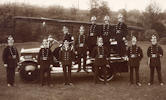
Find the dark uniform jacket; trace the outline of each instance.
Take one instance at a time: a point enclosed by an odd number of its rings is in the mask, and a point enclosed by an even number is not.
[[[38,55],[38,63],[39,65],[43,63],[44,62],[48,63],[49,65],[52,64],[53,64],[53,55],[50,49],[48,48],[41,48]]]
[[[161,66],[160,57],[163,56],[163,51],[161,47],[162,46],[157,45],[153,45],[149,47],[147,51],[147,56],[150,57],[150,66],[156,66],[154,67],[158,66]]]
[[[115,32],[114,26],[113,26],[109,24],[104,24],[103,26],[102,24],[101,35],[102,36],[105,38],[105,37],[114,38],[115,37],[115,33],[114,30]]]
[[[17,67],[17,63],[19,62],[19,55],[17,50],[13,45],[12,47],[8,46],[4,49],[3,54],[3,60],[4,64],[7,64],[9,68],[10,67]]]
[[[86,53],[87,49],[87,40],[86,35],[82,34],[84,35],[79,35],[75,42],[75,46],[79,56],[81,54],[83,53]]]
[[[75,59],[75,56],[73,51],[70,47],[68,50],[65,50],[64,46],[63,48],[62,46],[59,52],[59,58],[63,66],[64,65],[72,65],[72,61],[76,60]]]
[[[122,41],[122,38],[127,36],[128,34],[128,28],[126,24],[124,23],[118,23],[116,26],[115,32],[116,34],[116,40],[118,41]]]
[[[92,57],[96,59],[95,60],[94,64],[98,66],[102,66],[108,64],[107,60],[105,59],[109,57],[109,52],[107,48],[103,46],[99,47],[100,46],[97,46],[94,48],[92,53],[93,53]]]
[[[114,27],[109,24],[104,24],[103,26],[102,24],[101,34],[102,38],[103,36],[104,44],[109,44],[110,42],[109,43],[110,38],[115,38],[115,36]]]
[[[143,58],[143,54],[142,50],[139,46],[135,45],[136,46],[131,46],[129,47],[127,52],[129,59],[129,65],[132,66],[139,66],[140,64],[141,59]]]
[[[92,45],[96,45],[97,37],[98,35],[99,37],[99,31],[100,33],[99,28],[96,24],[92,24],[89,28],[88,41],[88,43]]]

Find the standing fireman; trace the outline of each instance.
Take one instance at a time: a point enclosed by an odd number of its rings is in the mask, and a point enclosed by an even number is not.
[[[89,55],[91,56],[93,48],[96,46],[97,36],[99,35],[98,31],[99,33],[98,29],[99,29],[97,25],[96,24],[96,17],[94,16],[92,17],[91,18],[91,25],[89,29],[88,40],[88,45],[87,43],[88,47]]]
[[[163,50],[160,45],[157,44],[157,39],[156,35],[152,35],[152,36],[151,40],[152,44],[148,49],[147,52],[148,60],[148,64],[150,67],[150,83],[149,81],[148,85],[152,85],[153,84],[154,76],[154,72],[155,68],[156,68],[158,75],[158,79],[160,83],[161,86],[164,85],[163,80],[162,82],[161,67],[161,63],[160,59],[163,55]]]
[[[78,57],[77,59],[78,63],[78,71],[76,72],[80,72],[81,70],[81,60],[83,57],[83,70],[88,73],[87,69],[86,71],[86,66],[87,52],[87,39],[85,33],[84,35],[84,31],[85,31],[83,26],[80,26],[80,28],[79,32],[80,30],[79,35],[77,40],[76,38],[75,46],[76,44],[76,49]]]
[[[8,42],[8,46],[4,49],[3,53],[3,57],[4,67],[6,67],[7,77],[7,83],[8,87],[13,86],[15,86],[14,81],[15,83],[15,70],[17,66],[17,64],[19,61],[19,57],[18,52],[16,48],[13,44],[14,44],[14,40],[12,36],[9,36],[7,42]]]
[[[92,53],[94,54],[91,56],[95,58],[94,64],[93,68],[94,66],[94,72],[95,70],[94,77],[95,85],[98,81],[99,71],[100,66],[103,72],[101,73],[104,74],[104,83],[105,85],[107,81],[106,76],[106,67],[108,64],[107,57],[108,59],[109,54],[108,49],[103,45],[103,41],[102,37],[98,37],[97,42],[97,46],[94,48]]]
[[[126,48],[125,43],[127,40],[126,41],[126,37],[128,34],[128,29],[126,24],[124,23],[123,16],[124,15],[120,14],[118,16],[118,24],[116,26],[116,30],[115,28],[116,34],[116,38],[118,45],[118,47],[122,48],[120,50],[119,48],[117,49],[120,55],[120,56],[124,56],[126,53]]]
[[[104,45],[104,46],[109,47],[110,45],[110,41],[109,43],[110,39],[114,38],[114,29],[112,25],[110,25],[110,17],[109,16],[105,16],[104,19],[104,23],[102,27],[102,33],[101,31],[102,34],[101,35],[103,39]]]
[[[137,40],[135,36],[133,36],[132,39],[131,43],[132,41],[132,46],[129,47],[127,52],[129,60],[130,74],[130,81],[132,85],[133,83],[133,74],[135,68],[136,83],[136,85],[141,86],[141,84],[139,78],[139,70],[140,62],[143,57],[143,53],[141,48],[136,44]]]
[[[53,67],[52,63],[53,65],[53,56],[51,50],[49,49],[49,45],[46,39],[44,39],[42,45],[42,46],[39,52],[38,57],[38,66],[40,69],[40,78],[41,84],[43,87],[44,83],[46,77],[46,81],[48,85],[48,86],[52,86],[53,85],[49,83],[51,83],[51,75],[50,70],[51,72],[51,67]]]
[[[74,61],[74,52],[72,47],[68,45],[70,44],[69,43],[66,39],[64,42],[64,43],[59,52],[60,66],[61,64],[63,68],[64,78],[65,84],[63,85],[72,85],[71,78],[71,73],[72,61]]]

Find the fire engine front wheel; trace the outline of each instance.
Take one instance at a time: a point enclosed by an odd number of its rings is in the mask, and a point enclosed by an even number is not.
[[[37,80],[38,76],[38,72],[39,73],[37,68],[37,64],[32,62],[24,62],[20,68],[20,76],[21,80],[26,81],[33,81]]]
[[[107,75],[106,76],[107,81],[109,81],[113,79],[114,77],[113,67],[112,69],[110,66],[106,66],[106,71],[104,72],[104,68],[103,70],[104,67],[99,67],[99,76],[98,77],[100,81],[104,81],[104,73]]]

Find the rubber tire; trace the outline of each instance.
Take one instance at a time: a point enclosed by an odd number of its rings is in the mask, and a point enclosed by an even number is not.
[[[112,69],[109,65],[109,67],[105,67],[107,68],[107,72],[106,77],[107,77],[107,81],[111,81],[114,77],[113,67]],[[102,75],[103,71],[101,66],[99,69],[99,74],[98,78],[100,81],[104,81],[104,77],[103,73]]]

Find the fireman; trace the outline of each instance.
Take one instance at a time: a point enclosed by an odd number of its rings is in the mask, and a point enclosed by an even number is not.
[[[157,39],[156,35],[152,35],[151,40],[152,45],[148,48],[147,52],[148,60],[148,64],[150,68],[150,83],[149,81],[148,85],[152,85],[153,84],[154,76],[154,71],[156,68],[158,75],[158,79],[161,86],[165,85],[164,84],[162,79],[161,70],[161,63],[160,59],[163,55],[163,50],[161,46],[157,43]]]
[[[80,30],[78,31],[80,31],[77,40],[76,38],[75,46],[76,44],[76,49],[78,57],[77,59],[79,67],[78,65],[78,71],[76,72],[80,72],[81,70],[81,59],[83,59],[83,70],[88,73],[87,69],[86,71],[86,66],[87,52],[87,39],[85,34],[84,33],[85,29],[84,31],[84,26],[80,26]]]
[[[87,43],[89,54],[89,56],[91,56],[93,48],[96,46],[97,36],[98,36],[100,31],[99,32],[99,28],[96,23],[96,18],[97,17],[93,16],[91,18],[91,24],[89,28],[88,41],[88,45]]]
[[[74,61],[75,57],[73,49],[72,45],[71,47],[69,41],[65,40],[62,47],[61,48],[59,52],[60,65],[62,65],[63,69],[64,77],[64,81],[65,81],[64,85],[73,85],[71,81],[71,74],[72,62]]]
[[[102,30],[101,35],[103,39],[104,45],[107,47],[111,46],[110,45],[110,41],[109,43],[110,39],[114,38],[114,29],[112,25],[110,23],[110,17],[109,16],[105,16],[104,19],[104,24],[102,26]]]
[[[14,45],[14,40],[12,36],[9,36],[7,42],[8,42],[8,46],[4,49],[3,53],[3,57],[4,67],[6,68],[7,76],[7,83],[8,87],[13,86],[15,86],[14,82],[15,84],[15,70],[17,66],[17,64],[19,61],[19,55],[17,49]]]
[[[38,66],[40,69],[40,76],[41,86],[45,85],[44,84],[45,77],[46,75],[46,81],[48,85],[48,86],[52,86],[51,79],[51,71],[50,73],[52,66],[53,68],[53,55],[50,49],[49,48],[49,44],[47,40],[48,39],[44,39],[40,50],[38,56]]]
[[[95,70],[94,71],[94,77],[95,85],[98,81],[99,72],[99,68],[101,68],[103,72],[102,72],[104,76],[104,84],[106,84],[107,83],[106,74],[107,71],[106,70],[107,65],[109,64],[108,61],[109,52],[107,48],[103,45],[103,38],[102,37],[98,37],[97,42],[97,46],[94,48],[92,54],[93,52],[92,57],[96,58],[95,59],[94,64],[94,66],[93,66]]]
[[[124,23],[123,16],[124,15],[120,14],[118,16],[118,24],[116,26],[115,30],[116,36],[116,40],[118,44],[118,47],[122,48],[120,50],[119,48],[117,49],[120,55],[121,56],[125,56],[126,52],[126,47],[125,43],[127,40],[126,41],[126,37],[128,34],[128,28],[126,24]]]
[[[138,86],[142,86],[141,85],[139,78],[139,70],[140,62],[143,57],[143,53],[141,48],[136,44],[137,42],[137,40],[135,36],[133,36],[131,42],[132,42],[132,46],[129,47],[127,51],[127,53],[129,60],[130,74],[130,83],[133,84],[133,71],[135,70],[136,81],[136,85]]]

